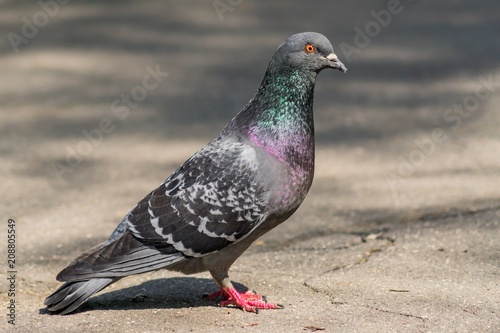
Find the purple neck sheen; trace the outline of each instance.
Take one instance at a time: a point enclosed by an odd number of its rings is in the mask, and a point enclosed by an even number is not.
[[[255,145],[263,149],[268,153],[273,156],[279,161],[292,165],[300,169],[309,169],[314,163],[314,143],[313,130],[312,126],[308,126],[301,124],[303,126],[289,127],[286,130],[282,128],[267,128],[256,125],[249,128],[249,140]]]
[[[265,145],[260,138],[256,135],[256,131],[255,127],[251,127],[249,131],[249,140],[254,144],[259,147],[263,149],[268,153],[272,155],[278,159],[279,160],[283,162],[282,154],[278,148],[277,142],[269,142]]]

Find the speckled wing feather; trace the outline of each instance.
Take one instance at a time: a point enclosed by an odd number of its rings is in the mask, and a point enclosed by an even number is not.
[[[138,238],[156,245],[169,244],[185,256],[197,257],[220,250],[245,236],[264,220],[267,203],[266,191],[258,182],[255,156],[246,152],[254,150],[241,142],[218,138],[205,147],[188,160],[161,185],[142,200],[125,218],[128,232]]]

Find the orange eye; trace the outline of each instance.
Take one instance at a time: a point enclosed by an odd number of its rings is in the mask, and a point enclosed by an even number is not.
[[[315,49],[315,47],[313,45],[309,44],[307,44],[305,48],[305,49],[308,53],[312,53]]]

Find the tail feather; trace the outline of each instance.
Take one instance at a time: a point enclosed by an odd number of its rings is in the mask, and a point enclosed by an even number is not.
[[[129,233],[125,233],[122,237],[111,243],[107,243],[97,246],[83,254],[75,260],[58,274],[57,281],[64,281],[87,280],[94,278],[115,278],[138,274],[163,268],[180,261],[186,258],[171,245],[160,248],[146,243],[138,239]]]
[[[67,282],[45,300],[44,304],[47,305],[49,311],[61,314],[67,314],[75,310],[93,295],[109,285],[128,275],[138,274],[167,267],[185,259],[184,255],[175,249],[172,245],[154,246],[138,239],[131,234],[126,232],[119,238],[109,243],[108,242],[98,245],[82,254],[58,274],[57,280]]]
[[[68,282],[63,285],[52,294],[45,299],[44,303],[47,307],[49,311],[58,313],[64,315],[72,312],[84,303],[87,299],[107,286],[119,280],[119,278],[97,278],[88,280]]]

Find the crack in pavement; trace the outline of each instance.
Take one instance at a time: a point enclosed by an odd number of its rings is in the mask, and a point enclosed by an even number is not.
[[[329,302],[334,305],[355,305],[348,301],[336,301],[338,295],[334,295],[332,291],[322,286],[322,281],[321,277],[327,274],[356,267],[368,261],[373,254],[379,252],[383,252],[395,243],[396,239],[379,233],[366,236],[361,239],[362,243],[352,244],[346,247],[347,250],[363,252],[363,255],[354,262],[337,265],[327,270],[305,279],[303,285],[315,293],[325,296]],[[487,213],[493,211],[500,211],[500,207],[496,201],[495,203],[481,206],[471,206],[466,208],[454,209],[449,208],[445,211],[437,209],[432,212],[428,211],[422,211],[417,214],[414,212],[408,212],[412,218],[406,218],[403,224],[398,225],[395,221],[385,221],[390,224],[391,235],[400,235],[407,228],[409,224],[415,224],[417,228],[422,224],[429,221],[452,220],[450,223],[454,223],[453,219],[466,216],[473,219],[475,215]],[[421,323],[423,331],[429,324],[430,320],[427,316],[423,316],[416,314],[412,314],[413,308],[409,312],[401,312],[401,309],[395,308],[394,310],[381,308],[380,305],[370,305],[354,302],[368,309],[401,317],[414,319]],[[366,251],[366,245],[373,247]],[[379,243],[374,241],[379,239]],[[385,242],[380,242],[380,240],[385,240]],[[363,243],[368,243],[362,247]]]
[[[425,322],[430,319],[424,317],[406,313],[400,312],[396,312],[382,309],[368,305],[363,305],[364,307],[381,312],[401,316],[418,319],[425,323]]]
[[[308,281],[312,279],[317,278],[330,273],[344,269],[348,269],[361,264],[367,262],[370,257],[375,253],[379,253],[383,251],[395,243],[395,239],[388,237],[382,237],[381,233],[366,236],[361,239],[361,243],[353,244],[348,245],[344,247],[345,249],[350,248],[354,248],[358,246],[364,245],[371,240],[385,240],[386,242],[381,244],[377,244],[377,247],[373,247],[368,251],[363,252],[362,256],[357,261],[353,262],[349,262],[343,265],[337,265],[334,267],[313,276],[306,279],[302,284],[314,292],[327,296],[331,300],[332,304],[346,304],[344,303],[334,302],[334,296],[326,292],[312,286]]]

